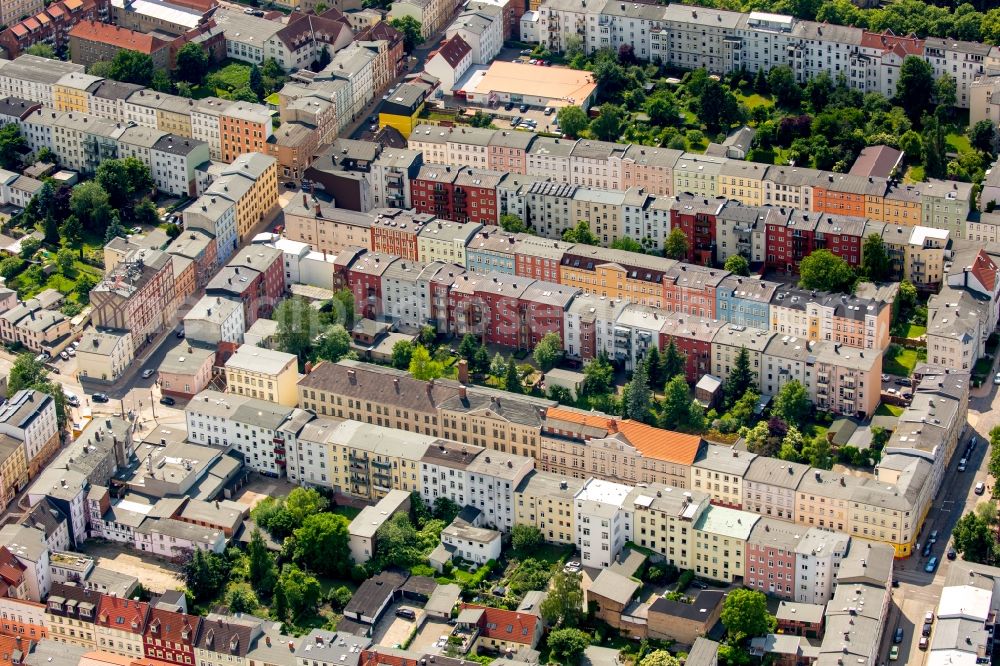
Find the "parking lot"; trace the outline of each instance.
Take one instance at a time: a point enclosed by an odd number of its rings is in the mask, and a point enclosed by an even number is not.
[[[428,618],[425,622],[410,645],[410,649],[420,652],[424,652],[438,654],[443,654],[444,650],[440,645],[440,640],[442,636],[446,636],[451,633],[452,627],[447,621],[439,619],[432,619]]]
[[[420,621],[425,612],[418,606],[406,601],[393,603],[386,611],[382,618],[373,629],[372,638],[375,643],[379,645],[394,646],[403,645]],[[415,620],[398,617],[395,612],[402,607],[413,610],[416,615]]]

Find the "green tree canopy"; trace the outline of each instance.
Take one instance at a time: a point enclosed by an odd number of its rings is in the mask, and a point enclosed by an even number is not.
[[[787,423],[800,426],[806,423],[812,410],[812,406],[807,389],[797,380],[793,379],[785,383],[780,389],[772,407],[772,414],[783,420]]]
[[[689,244],[687,235],[680,228],[675,228],[670,231],[664,244],[664,255],[670,258],[678,260],[682,260],[687,257],[689,249]]]
[[[601,352],[597,357],[590,359],[584,366],[584,379],[582,387],[582,392],[587,395],[592,396],[604,395],[610,393],[614,384],[614,371],[606,356]]]
[[[41,362],[37,361],[35,356],[29,352],[17,356],[8,375],[8,384],[7,391],[9,396],[23,389],[33,389],[51,396],[55,402],[57,423],[60,431],[67,429],[68,414],[65,396],[61,386],[50,379],[48,371]]]
[[[401,370],[408,370],[411,362],[413,351],[413,343],[408,340],[399,340],[393,346],[392,350],[391,363],[394,368]]]
[[[523,220],[518,215],[507,213],[500,216],[500,225],[503,230],[509,233],[524,233],[528,231],[527,226]]]
[[[314,612],[319,602],[322,591],[320,584],[315,577],[304,572],[294,564],[289,563],[284,565],[276,587],[274,605],[279,609],[283,607],[290,611],[294,619],[309,612]],[[282,614],[276,609],[276,615],[282,619]]]
[[[905,57],[900,68],[896,89],[896,101],[906,112],[912,120],[917,120],[930,108],[934,98],[935,84],[931,65],[921,57],[909,55]]]
[[[975,512],[965,514],[956,524],[952,534],[954,547],[966,561],[991,565],[996,561],[998,552],[997,540],[988,521]]]
[[[175,75],[181,79],[193,84],[200,84],[207,73],[210,65],[208,54],[198,43],[188,42],[178,50],[176,57],[176,64]]]
[[[284,300],[279,303],[272,313],[272,319],[279,323],[275,339],[277,347],[284,352],[297,355],[304,362],[312,348],[313,340],[321,329],[318,311],[303,297],[296,296]]]
[[[330,513],[319,513],[307,516],[301,526],[294,533],[295,543],[294,558],[297,563],[307,566],[311,570],[323,574],[343,577],[349,574],[351,566],[351,558],[349,546],[348,520],[343,516]]]
[[[766,596],[762,592],[746,589],[736,589],[730,591],[725,598],[721,615],[721,620],[730,636],[735,637],[737,641],[747,638],[762,636],[772,631],[776,623],[773,617],[768,613]]]
[[[849,290],[855,278],[854,272],[848,263],[825,248],[814,251],[800,262],[799,272],[800,276],[799,285],[804,288],[825,291],[839,292]]]
[[[745,347],[741,347],[734,362],[734,366],[724,384],[724,392],[728,404],[732,404],[746,393],[746,391],[756,385],[756,373],[752,369],[750,363],[749,352]]]
[[[873,232],[865,238],[862,248],[862,272],[867,279],[877,282],[885,281],[889,275],[890,265],[890,259],[880,235]]]
[[[607,141],[617,141],[621,135],[626,116],[624,109],[620,106],[613,104],[602,104],[599,115],[590,122],[590,130],[594,137],[600,140]]]
[[[314,352],[317,359],[328,360],[334,362],[338,361],[347,356],[350,351],[351,339],[350,335],[342,324],[334,324],[322,332],[315,342]]]
[[[568,105],[559,109],[556,116],[560,129],[562,133],[572,138],[578,138],[583,130],[588,127],[589,121],[585,112],[579,107],[572,105]]]
[[[408,52],[412,52],[413,49],[423,41],[421,33],[421,22],[410,16],[401,16],[403,17],[394,18],[389,21],[390,25],[397,30],[402,33],[404,40],[404,49]]]
[[[511,531],[511,543],[515,551],[523,555],[532,553],[545,542],[541,530],[532,525],[526,524],[515,524]]]
[[[513,356],[509,356],[505,372],[504,383],[505,390],[512,393],[523,393],[524,389],[520,373],[515,360]]]
[[[27,148],[27,144],[16,123],[8,123],[0,127],[0,164],[4,169],[13,170],[19,169],[21,165],[21,155]]]
[[[643,657],[638,666],[681,666],[681,662],[668,651],[662,649],[660,650],[655,650]]]
[[[572,666],[577,663],[581,654],[591,643],[591,636],[584,631],[574,628],[562,628],[551,631],[548,638],[548,644],[553,658],[564,666]]]
[[[563,348],[562,341],[558,333],[554,332],[548,332],[543,336],[534,349],[533,356],[535,361],[543,372],[548,371],[558,363],[563,354]]]
[[[746,258],[739,254],[735,254],[728,257],[724,265],[724,269],[738,276],[749,276],[750,272],[750,268],[749,263]]]
[[[151,56],[132,50],[123,49],[118,51],[110,65],[110,78],[120,81],[150,87],[153,81],[155,69]]]
[[[418,344],[413,349],[409,369],[410,374],[416,379],[424,381],[440,378],[444,373],[444,368],[443,363],[432,358],[430,353],[425,346]]]
[[[651,419],[651,409],[653,401],[653,396],[649,386],[649,379],[645,364],[638,364],[632,378],[626,385],[623,392],[622,409],[624,418],[630,418],[645,423],[649,423]]]
[[[543,618],[549,626],[558,627],[575,627],[583,620],[583,594],[581,586],[581,574],[563,571],[559,571],[552,578],[547,597],[543,601],[539,609]]]
[[[592,232],[588,223],[584,220],[580,220],[575,227],[565,229],[562,233],[562,240],[567,242],[588,245],[599,245],[599,240]]]

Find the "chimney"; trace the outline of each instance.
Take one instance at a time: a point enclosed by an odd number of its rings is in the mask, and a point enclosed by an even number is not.
[[[399,379],[400,378],[397,377],[393,378],[393,382],[394,388],[397,393],[399,393],[400,389],[400,384]]]
[[[459,395],[462,400],[466,400],[467,398],[467,388],[464,384],[459,387]]]
[[[357,383],[356,378],[356,371],[353,369],[349,369],[348,372],[348,377],[351,384],[354,385]]]
[[[304,191],[302,195],[303,205],[304,207],[308,207],[308,203],[307,196],[305,192]]]
[[[457,377],[459,382],[466,385],[469,381],[469,375],[468,362],[465,358],[458,361],[457,373]]]

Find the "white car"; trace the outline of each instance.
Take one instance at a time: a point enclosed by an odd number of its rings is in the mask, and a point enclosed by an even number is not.
[[[147,369],[142,372],[142,378],[147,378],[151,377],[154,373],[155,371],[152,369]]]
[[[76,353],[76,348],[72,346],[71,346],[66,349],[66,353],[71,357],[75,357]]]
[[[1000,373],[997,373],[994,377],[993,381],[994,385],[1000,385]]]
[[[69,359],[69,355],[67,351],[63,350],[65,351],[60,352],[59,356],[64,361]]]

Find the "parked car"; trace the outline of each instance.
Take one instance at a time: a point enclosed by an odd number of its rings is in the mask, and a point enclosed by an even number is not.
[[[79,407],[81,403],[78,397],[72,394],[65,394],[66,403],[74,407]]]
[[[155,371],[152,369],[147,369],[142,372],[142,378],[147,378],[151,377],[154,373]]]
[[[169,396],[163,396],[159,401],[162,405],[172,406],[176,404],[175,399]]]
[[[552,115],[554,111],[553,107],[546,107],[543,113],[547,116]]]
[[[894,381],[897,385],[906,386],[911,386],[912,384],[911,380],[908,378],[898,378]]]
[[[930,533],[929,538],[929,542],[932,543],[936,543],[936,542],[938,538],[938,530],[934,530]]]
[[[514,106],[512,102],[507,102],[504,106],[505,111],[510,111],[512,110]]]
[[[922,636],[919,641],[919,650],[927,650],[929,643],[929,638],[925,636]]]
[[[64,350],[59,353],[60,358],[65,361],[69,360],[69,356],[68,352]]]
[[[896,628],[893,640],[894,643],[901,643],[904,638],[904,630],[901,626]]]
[[[925,637],[926,637],[930,636],[931,630],[931,624],[926,622],[923,625],[921,635]]]
[[[950,548],[947,551],[947,558],[950,560],[954,560],[957,558],[957,554],[956,550],[952,547],[948,547]]]
[[[708,585],[701,581],[696,580],[692,581],[691,585],[699,589],[704,590],[708,588]]]
[[[976,495],[983,495],[985,491],[985,486],[984,482],[980,482],[975,485],[974,491]]]
[[[933,623],[935,616],[933,610],[929,610],[925,612],[924,621],[926,623]]]
[[[881,381],[884,382],[888,382],[891,380],[891,376],[887,374],[882,374],[881,377]]]
[[[934,573],[938,565],[938,559],[936,556],[930,558],[925,567],[925,571],[929,573]]]
[[[520,104],[519,110],[522,114],[527,112],[528,110],[528,105],[524,104]]]
[[[412,609],[406,608],[398,608],[395,612],[395,616],[409,620],[416,620],[416,613]]]
[[[958,464],[957,470],[960,472],[965,472],[967,467],[967,462],[968,462],[966,457],[962,457],[964,458],[961,458]]]
[[[890,651],[889,658],[890,661],[897,661],[899,657],[899,648],[897,645],[893,645]]]
[[[894,578],[892,581],[892,587],[897,588],[898,588],[900,584],[899,580]]]
[[[994,385],[1000,385],[1000,373],[998,373],[994,376],[993,381]]]
[[[76,348],[72,346],[70,346],[64,351],[71,357],[75,357],[76,353]]]
[[[927,557],[931,554],[932,550],[934,544],[931,542],[927,542],[923,549],[922,554],[923,557]]]
[[[109,403],[109,396],[104,393],[96,393],[92,395],[92,400],[96,403]]]
[[[180,330],[176,331],[175,336],[177,338],[182,339],[186,336],[184,330]]]

